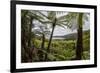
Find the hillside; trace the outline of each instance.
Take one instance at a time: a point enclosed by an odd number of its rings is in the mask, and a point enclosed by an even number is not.
[[[73,33],[71,34],[70,34],[62,36],[53,36],[53,39],[64,39],[73,40],[77,39],[77,33]],[[83,35],[88,35],[90,31],[91,30],[85,30],[84,32],[83,30]]]

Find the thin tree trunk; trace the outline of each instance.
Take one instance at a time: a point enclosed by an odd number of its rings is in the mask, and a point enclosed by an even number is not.
[[[29,30],[28,41],[28,47],[31,47],[31,39],[32,31],[31,33],[32,27],[32,19],[30,19]]]
[[[32,46],[31,42],[32,36],[32,30],[31,32],[32,28],[32,20],[33,20],[30,16],[30,20],[29,29],[28,42],[28,52],[30,61],[32,61],[32,55],[31,50]]]
[[[41,50],[42,49],[44,49],[45,39],[45,35],[43,33],[42,38]]]
[[[53,33],[55,28],[55,24],[54,22],[53,26],[50,38],[47,49],[47,55],[46,53],[45,58],[46,62],[48,59],[48,55],[50,52],[50,47],[53,35]]]
[[[43,54],[42,50],[44,50],[45,40],[45,35],[43,33],[42,38],[41,49],[41,50],[39,53],[39,57],[40,61],[43,61],[43,56],[44,52]]]
[[[82,40],[83,36],[82,27],[83,23],[82,25],[83,21],[82,23],[83,19],[82,21],[83,15],[83,13],[81,13],[79,14],[78,23],[78,31],[77,29],[78,33],[77,42],[76,54],[76,58],[77,60],[81,60],[82,59],[83,47],[83,38]]]

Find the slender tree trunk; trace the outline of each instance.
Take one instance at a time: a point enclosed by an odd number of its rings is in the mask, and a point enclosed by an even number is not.
[[[39,53],[39,60],[42,61],[43,61],[44,57],[43,56],[44,52],[43,54],[42,50],[44,50],[45,40],[45,35],[43,33],[42,38],[41,49],[41,50]]]
[[[29,30],[28,41],[28,47],[31,47],[31,39],[32,31],[31,33],[32,27],[32,19],[30,19]]]
[[[32,61],[32,50],[31,52],[32,46],[31,42],[32,40],[31,41],[32,37],[32,30],[31,32],[32,28],[32,20],[34,20],[30,17],[29,29],[28,42],[28,52],[30,61]]]
[[[46,53],[45,57],[46,62],[48,59],[48,55],[50,52],[50,47],[53,35],[53,33],[55,28],[55,24],[54,22],[52,30],[49,41],[47,49],[47,55]]]
[[[42,49],[44,49],[45,39],[45,35],[43,33],[42,38],[41,50]]]
[[[83,19],[82,21],[83,15],[83,13],[81,13],[79,14],[78,23],[78,28],[77,33],[78,31],[77,43],[76,54],[76,58],[77,60],[81,60],[82,59],[83,47],[83,38],[82,40],[83,36],[82,28],[83,22],[82,23]]]

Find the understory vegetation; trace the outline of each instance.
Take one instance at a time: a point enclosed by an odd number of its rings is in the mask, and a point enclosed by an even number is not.
[[[76,46],[77,42],[74,38],[74,40],[69,39],[71,40],[61,39],[54,39],[56,40],[52,40],[51,47],[50,48],[50,52],[48,56],[50,62],[51,61],[60,61],[69,60],[73,60],[76,56]],[[85,60],[90,59],[90,44],[89,46],[90,42],[90,38],[89,40],[90,37],[89,32],[90,31],[85,32],[83,39],[83,52],[82,59]],[[40,47],[41,47],[42,40],[41,42],[40,38],[36,38],[34,42],[35,47],[39,48]],[[44,53],[46,53],[45,49],[46,49],[48,45],[48,41],[46,38],[45,44],[45,48],[43,49],[44,51]],[[45,56],[44,54],[43,59]]]

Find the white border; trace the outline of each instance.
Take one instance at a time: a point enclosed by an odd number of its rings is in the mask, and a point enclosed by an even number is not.
[[[64,7],[58,7],[46,6],[42,6],[28,5],[16,5],[16,67],[17,69],[32,68],[47,67],[63,66],[68,66],[77,65],[81,65],[94,64],[94,10],[92,9],[76,8]],[[90,38],[91,43],[90,41],[90,49],[91,47],[90,52],[90,60],[86,60],[76,61],[63,61],[57,62],[59,61],[55,62],[40,62],[26,63],[21,63],[21,9],[34,10],[45,10],[52,11],[50,10],[55,11],[61,11],[76,12],[86,12],[90,13],[90,31],[91,29],[90,34],[91,37]]]

